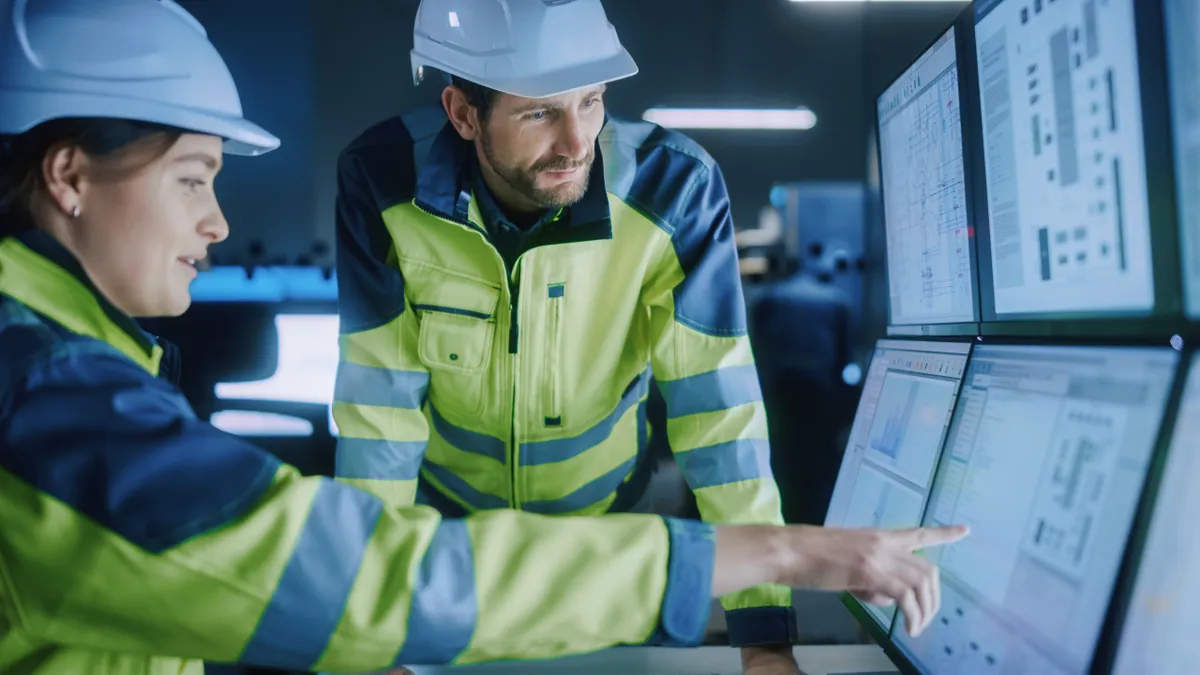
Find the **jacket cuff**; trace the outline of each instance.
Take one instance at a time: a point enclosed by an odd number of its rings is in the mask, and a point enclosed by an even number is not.
[[[670,550],[667,581],[661,608],[659,625],[654,634],[645,644],[653,646],[680,647],[696,647],[703,643],[712,606],[712,582],[715,560],[715,528],[708,523],[670,518],[664,518],[668,529]]]
[[[726,611],[726,621],[730,645],[734,647],[791,644],[797,643],[797,635],[794,611],[793,607],[758,607]]]

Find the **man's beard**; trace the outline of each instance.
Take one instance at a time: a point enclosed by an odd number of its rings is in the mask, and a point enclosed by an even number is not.
[[[506,164],[495,154],[490,135],[485,132],[481,137],[482,150],[492,169],[512,190],[528,199],[542,209],[555,209],[569,206],[581,200],[588,188],[594,157],[594,150],[590,150],[586,158],[579,163],[564,157],[558,157],[538,163],[528,169]],[[553,189],[543,189],[536,186],[536,179],[540,173],[548,171],[568,171],[582,166],[580,180],[558,185]]]

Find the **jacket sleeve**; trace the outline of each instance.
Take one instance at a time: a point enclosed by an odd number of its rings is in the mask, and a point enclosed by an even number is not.
[[[412,312],[406,305],[404,280],[394,258],[392,240],[383,221],[379,205],[358,156],[344,153],[339,163],[336,214],[337,268],[339,304],[339,361],[334,395],[333,414],[338,433],[335,476],[341,481],[368,490],[396,507],[414,504],[417,478],[429,437],[428,423],[422,411],[430,375],[418,356],[419,327]]]
[[[246,442],[197,420],[179,391],[116,355],[74,356],[46,360],[30,370],[24,383],[0,395],[0,624],[30,643],[136,654],[171,656],[303,671],[366,672],[402,664],[472,663],[486,660],[546,658],[653,640],[696,646],[704,635],[715,545],[710,527],[641,514],[583,520],[498,511],[448,521],[428,507],[392,508],[370,493],[324,477],[305,477]]]
[[[703,520],[716,523],[783,524],[780,496],[771,471],[765,410],[746,327],[745,313],[729,199],[719,167],[713,163],[696,169],[665,219],[671,234],[660,261],[645,290],[651,316],[652,368],[666,404],[668,440],[684,476],[695,496]],[[795,638],[790,588],[765,585],[723,597],[731,645],[738,646],[787,643]]]

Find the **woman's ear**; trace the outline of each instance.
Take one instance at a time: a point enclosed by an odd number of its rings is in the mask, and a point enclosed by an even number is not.
[[[84,205],[88,159],[85,153],[76,145],[67,143],[58,143],[49,148],[43,158],[42,167],[42,179],[48,194],[59,210],[68,217],[77,218]]]

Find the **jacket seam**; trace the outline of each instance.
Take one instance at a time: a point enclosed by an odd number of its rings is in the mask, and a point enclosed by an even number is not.
[[[0,609],[10,616],[15,626],[31,634],[29,618],[23,607],[16,584],[12,581],[12,576],[2,550],[0,548],[0,583],[9,599],[7,602],[0,602]],[[8,472],[0,467],[0,471]]]
[[[484,285],[498,293],[502,289],[495,282],[484,277],[464,273],[417,258],[397,255],[397,260],[402,263],[422,268],[426,270],[430,270],[466,281],[475,282]]]

